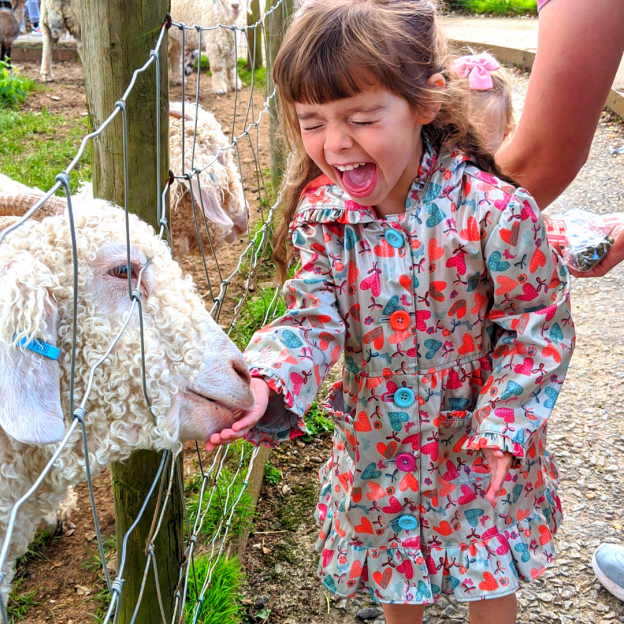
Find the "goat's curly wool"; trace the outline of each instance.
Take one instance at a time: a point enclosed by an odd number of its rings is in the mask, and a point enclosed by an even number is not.
[[[208,57],[212,76],[212,89],[214,94],[223,94],[244,87],[237,74],[237,47],[236,43],[240,44],[241,32],[236,32],[236,39],[232,29],[222,28],[202,32],[202,43]],[[226,26],[236,24],[240,26],[246,15],[247,0],[177,0],[172,0],[171,13],[173,21],[188,26],[200,25],[206,27],[212,27],[218,24]],[[186,54],[198,49],[199,40],[197,31],[187,30],[185,36],[185,50],[182,50],[182,32],[177,28],[171,28],[169,32],[170,74],[171,85],[179,85],[182,81],[183,61],[186,69],[187,65]]]
[[[41,73],[42,81],[46,82],[54,79],[52,71],[52,49],[64,32],[68,31],[77,41],[77,51],[82,61],[82,52],[80,10],[79,0],[41,0],[41,24],[43,43]]]
[[[206,439],[235,420],[230,408],[247,408],[253,403],[248,373],[239,352],[207,313],[190,277],[184,278],[165,243],[157,239],[151,226],[130,215],[132,288],[137,288],[136,277],[144,266],[141,286],[144,323],[146,385],[153,416],[149,412],[141,387],[142,367],[139,344],[140,334],[137,310],[106,362],[97,370],[85,417],[91,469],[95,475],[112,461],[124,460],[136,449],[178,449],[183,439]],[[73,273],[70,228],[66,214],[28,222],[8,235],[0,245],[0,464],[0,537],[5,535],[12,506],[29,489],[54,452],[56,445],[45,441],[57,441],[70,424],[69,401],[73,304]],[[100,200],[90,200],[74,211],[78,261],[78,306],[74,397],[78,401],[85,395],[91,370],[119,332],[132,306],[124,273],[126,265],[125,212]],[[44,482],[20,510],[7,561],[2,571],[6,576],[0,590],[7,599],[16,558],[25,552],[39,522],[65,499],[68,487],[86,479],[80,428],[73,435]],[[60,348],[58,363],[15,345],[22,335],[40,338]],[[55,414],[47,406],[56,395],[62,434],[53,429]]]
[[[184,130],[184,171],[191,171],[191,163],[198,171],[209,165],[206,170],[199,174],[200,185],[197,184],[197,175],[193,176],[191,184],[185,179],[176,179],[171,188],[171,236],[174,255],[179,256],[197,247],[197,231],[191,196],[192,191],[195,205],[195,211],[204,249],[210,252],[210,243],[206,234],[206,224],[210,233],[210,240],[216,248],[225,241],[230,243],[247,231],[248,219],[248,209],[238,168],[231,149],[218,150],[231,144],[224,134],[219,123],[210,112],[190,104],[186,104]],[[182,175],[182,103],[170,103],[170,166],[176,175]],[[197,116],[197,126],[196,141],[193,159],[193,141],[195,129],[195,116]],[[206,217],[206,223],[201,215],[202,206]]]

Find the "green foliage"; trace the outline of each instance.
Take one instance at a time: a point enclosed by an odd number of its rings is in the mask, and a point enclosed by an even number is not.
[[[247,471],[247,461],[234,479],[240,451],[231,454],[232,459],[230,463],[224,466],[217,481],[217,490],[213,496],[199,532],[211,539],[223,520],[221,531],[225,528],[225,522],[228,518],[233,504],[238,498],[244,486],[243,482]],[[250,525],[253,515],[251,494],[246,488],[236,506],[228,534],[229,538],[241,535]],[[187,506],[191,527],[195,522],[199,509],[202,476],[194,478],[194,484],[190,490]],[[212,481],[210,481],[206,489],[202,503],[201,513],[206,511],[212,487]],[[239,440],[236,444],[237,449],[243,444],[249,446],[249,444]]]
[[[0,108],[16,108],[25,100],[27,93],[35,89],[35,82],[31,79],[20,76],[16,70],[9,71],[7,63],[0,60]]]
[[[34,186],[46,191],[54,184],[56,175],[69,164],[76,154],[83,137],[88,131],[86,118],[68,118],[64,116],[51,114],[44,108],[40,113],[30,112],[19,112],[7,109],[0,109],[0,171],[11,178],[28,186]],[[76,169],[80,174],[70,176],[70,187],[73,194],[79,186],[79,179],[87,181],[91,180],[90,151],[88,146]]]
[[[52,541],[58,538],[43,530],[38,530],[33,540],[29,545],[27,551],[17,559],[17,563],[18,569],[25,565],[30,561],[38,559],[47,559],[45,552],[46,549]]]
[[[237,323],[230,336],[240,349],[244,349],[248,344],[253,334],[265,324],[285,313],[286,308],[280,296],[273,302],[275,292],[270,290],[264,290],[260,295],[249,297],[242,307],[240,311]]]
[[[264,473],[264,481],[272,485],[276,485],[280,482],[282,475],[281,470],[274,466],[269,459],[265,464]]]
[[[302,439],[306,442],[311,441],[312,436],[318,436],[334,430],[334,422],[324,416],[316,401],[315,401],[310,408],[304,417],[305,423],[309,433]]]
[[[227,559],[221,556],[215,563],[208,557],[201,556],[196,558],[194,563],[195,579],[192,570],[189,582],[188,597],[185,609],[187,622],[193,621],[194,609],[202,586],[213,565],[215,566],[210,583],[203,600],[197,620],[198,624],[240,624],[244,618],[244,612],[241,602],[242,597],[240,589],[244,576],[238,558]]]
[[[7,614],[9,618],[9,622],[12,624],[21,620],[25,617],[29,609],[34,606],[39,605],[40,601],[34,600],[39,590],[38,587],[29,592],[20,593],[21,587],[25,579],[21,578],[14,582],[10,598],[7,607]]]
[[[244,83],[248,86],[251,86],[252,78],[252,73],[251,69],[248,65],[247,60],[243,59],[238,59],[238,73],[241,80]],[[264,89],[266,86],[266,67],[260,67],[254,71],[254,89]]]
[[[238,59],[238,73],[241,80],[244,83],[248,86],[251,86],[252,73],[250,68],[248,67],[246,59]],[[260,67],[254,71],[254,89],[262,88],[263,90],[266,86],[266,67]],[[202,53],[200,62],[201,70],[205,71],[210,76],[212,75],[210,68],[208,57]],[[194,65],[194,70],[197,71],[198,61],[196,61]]]
[[[451,3],[456,5],[455,7],[470,13],[481,14],[490,14],[502,16],[511,16],[532,13],[537,14],[537,0],[460,0],[459,2]]]

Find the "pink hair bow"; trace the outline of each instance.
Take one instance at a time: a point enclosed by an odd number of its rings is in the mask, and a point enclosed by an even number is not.
[[[501,67],[494,57],[487,53],[483,53],[479,55],[469,55],[463,56],[455,60],[453,64],[454,68],[462,78],[468,76],[469,88],[472,90],[478,90],[483,91],[493,89],[493,83],[492,78],[489,72],[497,70]]]

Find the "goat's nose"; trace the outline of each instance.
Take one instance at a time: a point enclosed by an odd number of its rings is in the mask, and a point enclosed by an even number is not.
[[[244,384],[249,385],[251,380],[251,376],[249,372],[248,368],[242,356],[237,356],[231,360],[230,364],[232,369],[234,373]]]
[[[237,4],[231,4],[232,8],[234,11],[238,11],[239,10],[239,6],[241,5]]]

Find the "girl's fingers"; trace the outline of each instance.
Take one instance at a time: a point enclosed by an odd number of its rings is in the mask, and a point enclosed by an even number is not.
[[[492,476],[490,486],[486,495],[492,506],[495,506],[498,495],[502,487],[507,471],[506,467],[504,466],[502,462],[496,462],[495,468],[492,472]]]
[[[250,411],[246,413],[243,417],[232,424],[232,430],[236,432],[252,427],[261,419],[264,414],[266,410],[266,406],[256,406]]]
[[[490,485],[486,493],[486,497],[493,507],[495,507],[499,493],[502,488],[511,464],[513,456],[509,453],[496,449],[484,449],[483,453],[490,469],[491,479]]]

